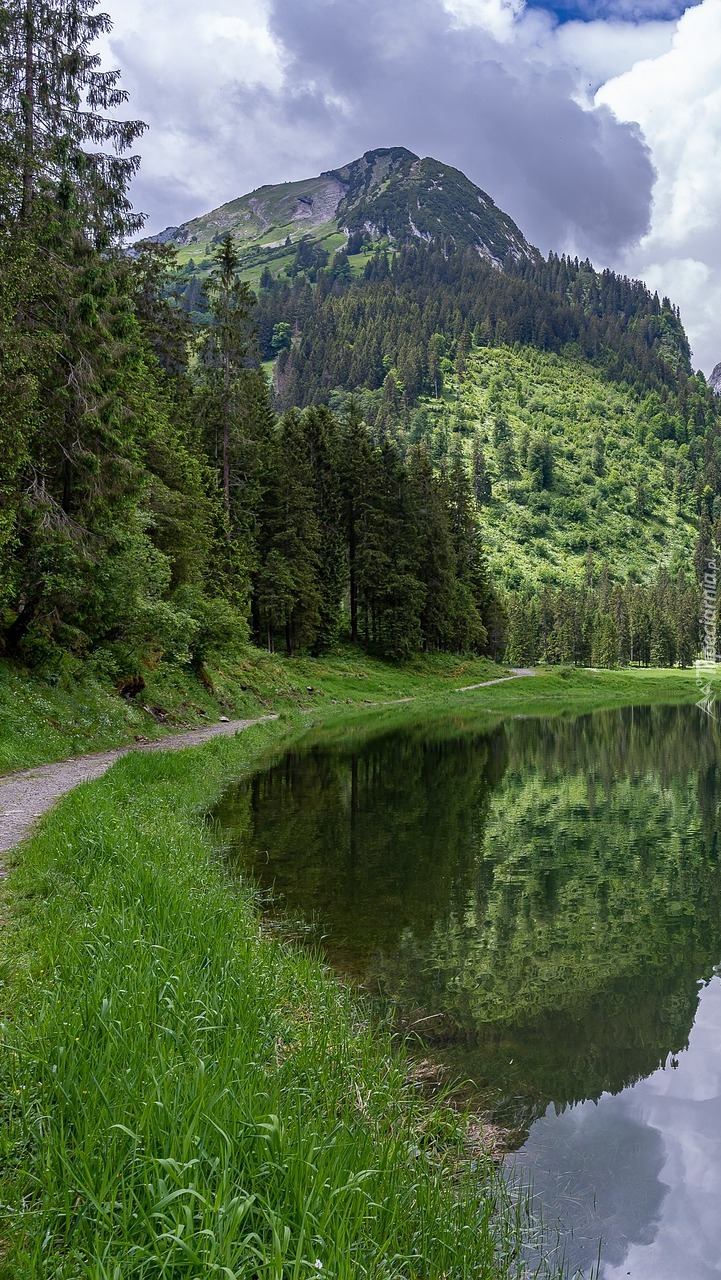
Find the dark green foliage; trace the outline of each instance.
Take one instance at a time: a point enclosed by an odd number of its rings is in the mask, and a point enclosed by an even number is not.
[[[327,399],[333,388],[381,388],[387,372],[384,356],[398,369],[410,405],[422,394],[440,395],[445,371],[452,372],[455,364],[442,365],[451,351],[463,369],[471,331],[477,345],[527,344],[558,353],[566,347],[597,364],[608,378],[656,394],[649,403],[647,427],[663,439],[670,406],[687,418],[694,391],[688,344],[677,311],[641,284],[608,272],[596,273],[590,263],[563,258],[507,260],[500,272],[469,248],[448,253],[411,243],[389,257],[382,249],[368,260],[363,280],[336,279],[333,288],[310,288],[306,275],[263,294],[257,311],[263,356],[270,359],[273,327],[283,321],[299,332],[290,363],[292,372],[281,389],[283,405],[316,403]],[[712,398],[709,392],[701,412],[707,412]]]
[[[375,448],[354,404],[343,425],[324,408],[287,414],[273,436],[264,501],[259,523],[260,561],[254,584],[253,611],[257,639],[272,651],[280,640],[290,654],[301,648],[317,654],[332,645],[344,631],[372,651],[394,658],[405,658],[419,649],[487,652],[490,614],[497,623],[500,613],[481,549],[469,479],[461,459],[454,466],[450,480],[439,477],[425,448],[412,449],[406,464],[389,439]]]
[[[548,588],[537,595],[512,593],[508,601],[508,636],[507,661],[520,664],[543,662],[610,668],[631,663],[646,666],[689,666],[699,651],[701,602],[699,589],[689,581],[682,569],[673,577],[664,569],[659,570],[654,582],[647,586],[630,583],[624,587],[611,585],[608,567],[604,565],[597,586]]]
[[[95,41],[112,28],[108,14],[95,12],[98,0],[3,0],[0,28],[0,136],[6,164],[0,207],[10,219],[18,215],[27,225],[38,207],[57,194],[64,205],[74,207],[88,235],[102,247],[142,225],[142,219],[133,213],[126,186],[139,165],[138,158],[123,155],[146,127],[141,122],[117,120],[117,109],[125,103],[128,94],[118,86],[119,72],[100,70],[98,54],[91,50]]]
[[[280,278],[261,270],[259,301],[243,276],[244,257],[230,234],[215,233],[197,248],[203,281],[190,261],[179,272],[173,248],[151,243],[121,254],[112,243],[133,225],[126,186],[136,161],[122,157],[142,126],[111,119],[125,96],[88,50],[107,22],[90,0],[14,0],[3,7],[0,133],[0,298],[2,449],[0,456],[0,643],[8,656],[47,666],[69,651],[115,676],[166,656],[201,668],[213,649],[253,638],[268,647],[319,654],[347,635],[371,651],[400,659],[422,650],[503,654],[508,613],[509,655],[520,661],[687,663],[697,653],[696,592],[675,569],[690,558],[690,522],[698,520],[697,570],[712,553],[721,532],[721,433],[717,402],[690,370],[687,344],[676,310],[641,285],[566,259],[541,260],[489,201],[461,228],[469,183],[450,169],[442,205],[415,197],[433,188],[435,165],[398,150],[371,153],[344,174],[350,242],[325,245],[308,233],[287,247]],[[638,555],[578,589],[577,561],[591,544],[604,556],[629,543],[631,518],[642,537]],[[514,248],[500,272],[470,247],[482,233]],[[654,589],[613,583],[670,561],[675,573]],[[670,492],[676,499],[670,552],[658,555]],[[399,232],[414,199],[423,248]],[[277,417],[260,360],[273,358]],[[568,389],[570,377],[593,389],[595,408]],[[370,211],[383,237],[368,250]],[[636,391],[609,388],[608,379],[631,383]],[[73,112],[85,93],[90,113]],[[43,80],[48,49],[57,60]]]
[[[532,437],[528,445],[526,464],[532,488],[538,490],[551,488],[553,483],[553,447],[550,439],[546,436],[537,435]]]

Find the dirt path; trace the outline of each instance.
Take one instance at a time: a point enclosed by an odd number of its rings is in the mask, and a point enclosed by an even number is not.
[[[143,745],[128,746],[41,766],[21,772],[0,777],[0,854],[7,852],[27,835],[34,822],[47,812],[61,796],[83,782],[92,780],[104,774],[116,760],[132,751],[173,750],[200,745],[218,736],[234,735],[249,726],[275,717],[265,717],[216,723],[159,739]],[[0,878],[4,874],[0,860]]]
[[[511,668],[513,674],[505,677],[496,678],[476,684],[455,689],[454,692],[465,692],[498,684],[521,678],[535,676],[536,672],[532,669],[522,668]]]
[[[59,798],[79,784],[99,777],[107,771],[117,759],[131,751],[176,750],[201,744],[217,736],[234,735],[249,726],[276,717],[271,715],[252,719],[216,723],[162,738],[140,746],[132,745],[67,760],[0,777],[0,855],[9,851],[28,834],[33,824],[50,809]],[[512,669],[513,674],[456,689],[452,692],[467,692],[534,675],[533,669]],[[0,878],[5,874],[0,856]],[[414,698],[402,698],[399,702],[414,702]]]

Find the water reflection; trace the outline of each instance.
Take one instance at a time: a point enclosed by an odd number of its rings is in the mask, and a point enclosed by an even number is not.
[[[333,747],[319,744],[295,753],[226,796],[217,815],[253,876],[273,889],[285,911],[317,920],[324,947],[337,966],[398,1002],[406,1022],[423,1021],[424,1035],[458,1075],[473,1081],[496,1119],[523,1132],[546,1111],[618,1090],[649,1074],[686,1043],[697,1005],[697,979],[708,976],[721,954],[721,884],[718,873],[718,726],[693,707],[627,709],[570,719],[518,720],[485,732],[470,724],[438,723]]]
[[[328,957],[342,970],[396,1003],[405,1022],[417,1024],[434,1054],[474,1088],[493,1117],[515,1131],[519,1167],[532,1172],[547,1213],[574,1230],[566,1249],[571,1263],[589,1272],[604,1235],[603,1280],[721,1280],[721,1232],[717,1227],[721,1177],[721,980],[711,977],[721,957],[721,878],[719,874],[719,724],[692,707],[628,709],[571,719],[517,720],[489,730],[470,722],[438,722],[332,745],[318,741],[229,792],[216,814],[241,863],[293,917],[315,918]]]
[[[605,1093],[597,1103],[585,1102],[556,1115],[552,1110],[535,1124],[525,1145],[514,1161],[516,1167],[533,1174],[534,1187],[547,1215],[574,1230],[566,1242],[566,1256],[572,1268],[588,1272],[597,1260],[599,1237],[603,1238],[600,1280],[717,1280],[721,1274],[721,1027],[721,980],[716,976],[701,995],[688,1049],[649,1077],[614,1097]]]

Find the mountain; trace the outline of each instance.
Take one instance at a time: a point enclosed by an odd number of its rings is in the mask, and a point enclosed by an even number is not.
[[[422,159],[403,147],[373,149],[351,163],[309,179],[260,188],[180,226],[168,228],[148,240],[152,243],[173,243],[179,251],[179,263],[201,272],[209,266],[213,249],[223,235],[231,231],[248,268],[270,261],[277,272],[290,262],[299,241],[310,240],[329,253],[350,244],[351,250],[382,242],[398,247],[413,242],[456,248],[473,247],[480,256],[499,268],[508,259],[534,261],[540,257],[509,216],[499,209],[491,198],[458,170],[430,158]]]
[[[177,294],[190,317],[200,328],[209,322],[203,284],[215,247],[227,230],[237,238],[243,273],[258,295],[253,315],[261,358],[272,384],[278,411],[326,404],[343,418],[356,406],[374,445],[394,444],[401,459],[414,459],[413,446],[424,445],[439,475],[449,476],[459,456],[472,477],[478,522],[493,582],[523,593],[594,581],[606,563],[613,579],[641,583],[661,567],[693,576],[694,551],[701,555],[713,529],[721,531],[721,453],[710,447],[721,427],[720,401],[691,367],[690,350],[677,308],[639,282],[564,256],[541,257],[507,215],[463,174],[441,163],[393,148],[368,152],[357,161],[303,182],[263,188],[155,239],[178,246]]]
[[[395,245],[416,241],[443,244],[451,243],[455,249],[471,246],[496,266],[501,266],[506,258],[535,260],[539,255],[528,243],[514,222],[496,206],[492,199],[459,171],[430,158],[421,159],[402,148],[367,152],[360,160],[324,176],[341,183],[346,191],[336,213],[337,220],[349,233],[366,234],[373,240],[386,237]]]
[[[721,394],[721,362],[715,366],[709,379],[709,385],[717,394]]]

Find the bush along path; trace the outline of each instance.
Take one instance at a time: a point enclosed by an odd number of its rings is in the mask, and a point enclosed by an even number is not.
[[[28,834],[34,822],[47,812],[60,797],[80,784],[100,777],[120,758],[131,751],[176,750],[200,745],[218,736],[234,735],[251,725],[277,717],[267,716],[255,719],[235,720],[216,723],[137,746],[127,746],[79,757],[0,777],[0,855],[6,853]],[[0,861],[0,877],[7,873]]]

